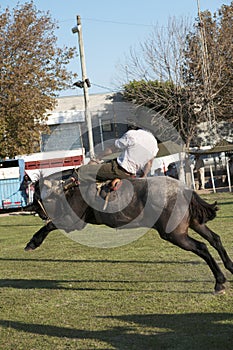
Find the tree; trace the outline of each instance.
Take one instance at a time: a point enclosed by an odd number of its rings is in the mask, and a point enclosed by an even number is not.
[[[140,45],[141,53],[131,50],[129,60],[127,66],[127,77],[132,81],[124,85],[123,91],[124,97],[128,100],[134,101],[138,106],[146,106],[150,108],[155,112],[151,122],[160,133],[156,136],[163,141],[170,138],[170,132],[166,135],[161,135],[161,130],[166,131],[163,126],[164,118],[177,130],[188,148],[195,131],[196,119],[195,107],[196,101],[196,96],[195,89],[186,89],[183,72],[185,56],[184,49],[186,45],[186,39],[187,35],[191,30],[191,25],[189,19],[183,19],[169,18],[168,23],[166,28],[155,28],[148,39]]]
[[[186,84],[194,83],[198,89],[203,101],[203,106],[213,123],[222,120],[232,120],[233,80],[233,65],[232,61],[233,47],[232,43],[233,9],[233,2],[228,6],[224,5],[217,12],[212,15],[209,11],[199,12],[199,16],[197,20],[196,30],[191,33],[188,37],[188,41],[187,49],[185,53],[186,57],[186,67],[188,74],[186,77]]]
[[[158,124],[158,119],[162,114],[161,123],[165,117],[178,131],[185,143],[187,148],[198,133],[200,124],[207,123],[215,139],[217,123],[219,120],[232,118],[232,73],[232,4],[228,6],[223,5],[220,11],[211,16],[210,12],[199,13],[196,25],[192,26],[187,19],[170,18],[166,28],[155,28],[148,39],[140,45],[141,52],[131,50],[126,67],[127,82],[123,87],[123,93],[126,98],[141,106],[146,106],[153,109],[155,113],[150,123]]]
[[[0,157],[13,157],[18,154],[29,153],[36,150],[39,144],[40,133],[46,129],[46,116],[45,111],[54,109],[56,94],[61,90],[69,86],[73,75],[67,71],[66,66],[75,53],[75,48],[58,48],[56,44],[57,39],[54,33],[57,24],[50,17],[49,13],[43,13],[35,8],[33,1],[31,1],[13,9],[12,14],[8,8],[0,13],[0,121],[1,125],[0,134]]]

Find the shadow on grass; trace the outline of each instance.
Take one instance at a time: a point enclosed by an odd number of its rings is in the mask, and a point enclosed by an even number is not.
[[[85,259],[81,260],[67,259],[60,259],[38,258],[40,259],[34,258],[0,258],[0,261],[13,261],[17,262],[18,261],[23,262],[23,261],[27,262],[31,261],[32,262],[48,262],[55,263],[53,262],[64,263],[97,263],[118,264],[162,264],[166,265],[166,264],[191,265],[202,265],[206,264],[202,261],[183,261],[171,260],[167,261],[161,260],[154,261],[134,260],[123,260],[101,259]]]
[[[201,280],[194,280],[190,279],[182,280],[171,280],[167,281],[161,280],[132,280],[134,279],[126,280],[110,280],[112,279],[104,280],[83,279],[75,280],[63,280],[19,279],[2,279],[0,282],[0,288],[30,289],[40,289],[84,291],[112,291],[116,292],[121,291],[138,291],[142,292],[165,293],[187,293],[187,289],[183,290],[181,289],[177,290],[177,284],[192,284],[196,283],[199,284]],[[159,287],[150,288],[143,289],[142,284],[159,284],[164,282],[172,287],[168,288],[170,289],[163,290]],[[210,294],[210,292],[204,291],[188,291],[188,293],[193,294]],[[202,280],[201,283],[210,283],[210,280]],[[174,291],[172,288],[174,283]]]
[[[36,227],[40,227],[44,225],[38,224],[33,224],[35,223],[31,224],[27,224],[23,223],[21,224],[9,224],[11,225],[7,224],[0,224],[0,227],[8,227],[8,229],[10,225],[11,229],[13,227],[31,227],[35,228]]]
[[[222,202],[221,201],[219,202],[218,203],[219,206],[224,205],[232,205],[233,203],[233,201],[230,201]]]
[[[98,317],[96,324],[103,319],[108,319],[110,323],[108,329],[100,330],[85,330],[68,327],[62,327],[50,325],[34,324],[8,320],[0,320],[0,326],[22,332],[28,333],[32,336],[41,335],[52,337],[81,340],[86,339],[97,341],[104,342],[109,346],[106,349],[110,346],[116,349],[132,349],[137,350],[148,349],[194,349],[203,350],[201,349],[211,350],[224,348],[225,350],[232,349],[233,317],[233,313],[190,313],[188,314],[150,314],[144,315],[136,314],[117,316]],[[121,326],[118,326],[120,321]]]

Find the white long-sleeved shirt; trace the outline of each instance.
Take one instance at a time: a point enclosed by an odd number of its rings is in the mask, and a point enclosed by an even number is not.
[[[149,161],[155,157],[158,152],[158,148],[157,141],[153,135],[153,134],[145,130],[140,129],[138,130],[130,130],[125,133],[121,138],[115,141],[115,146],[123,151],[117,159],[118,164],[127,171],[132,174],[136,175],[138,171],[143,170],[145,166]]]

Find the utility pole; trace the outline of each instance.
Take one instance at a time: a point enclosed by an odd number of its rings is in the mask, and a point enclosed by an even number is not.
[[[78,39],[80,55],[81,68],[82,72],[82,79],[81,86],[83,89],[84,95],[85,113],[85,117],[87,125],[88,133],[89,145],[89,149],[90,157],[91,159],[95,158],[93,136],[91,115],[89,109],[89,94],[88,89],[90,86],[90,82],[88,78],[87,77],[86,70],[85,57],[83,40],[82,33],[81,18],[78,14],[77,19],[77,25],[71,29],[73,33],[78,33]]]

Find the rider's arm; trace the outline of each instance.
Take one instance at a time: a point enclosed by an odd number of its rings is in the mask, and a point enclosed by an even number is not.
[[[154,157],[153,159],[149,160],[146,164],[142,172],[142,175],[140,177],[144,178],[144,176],[145,178],[150,171],[153,163],[153,161]]]

